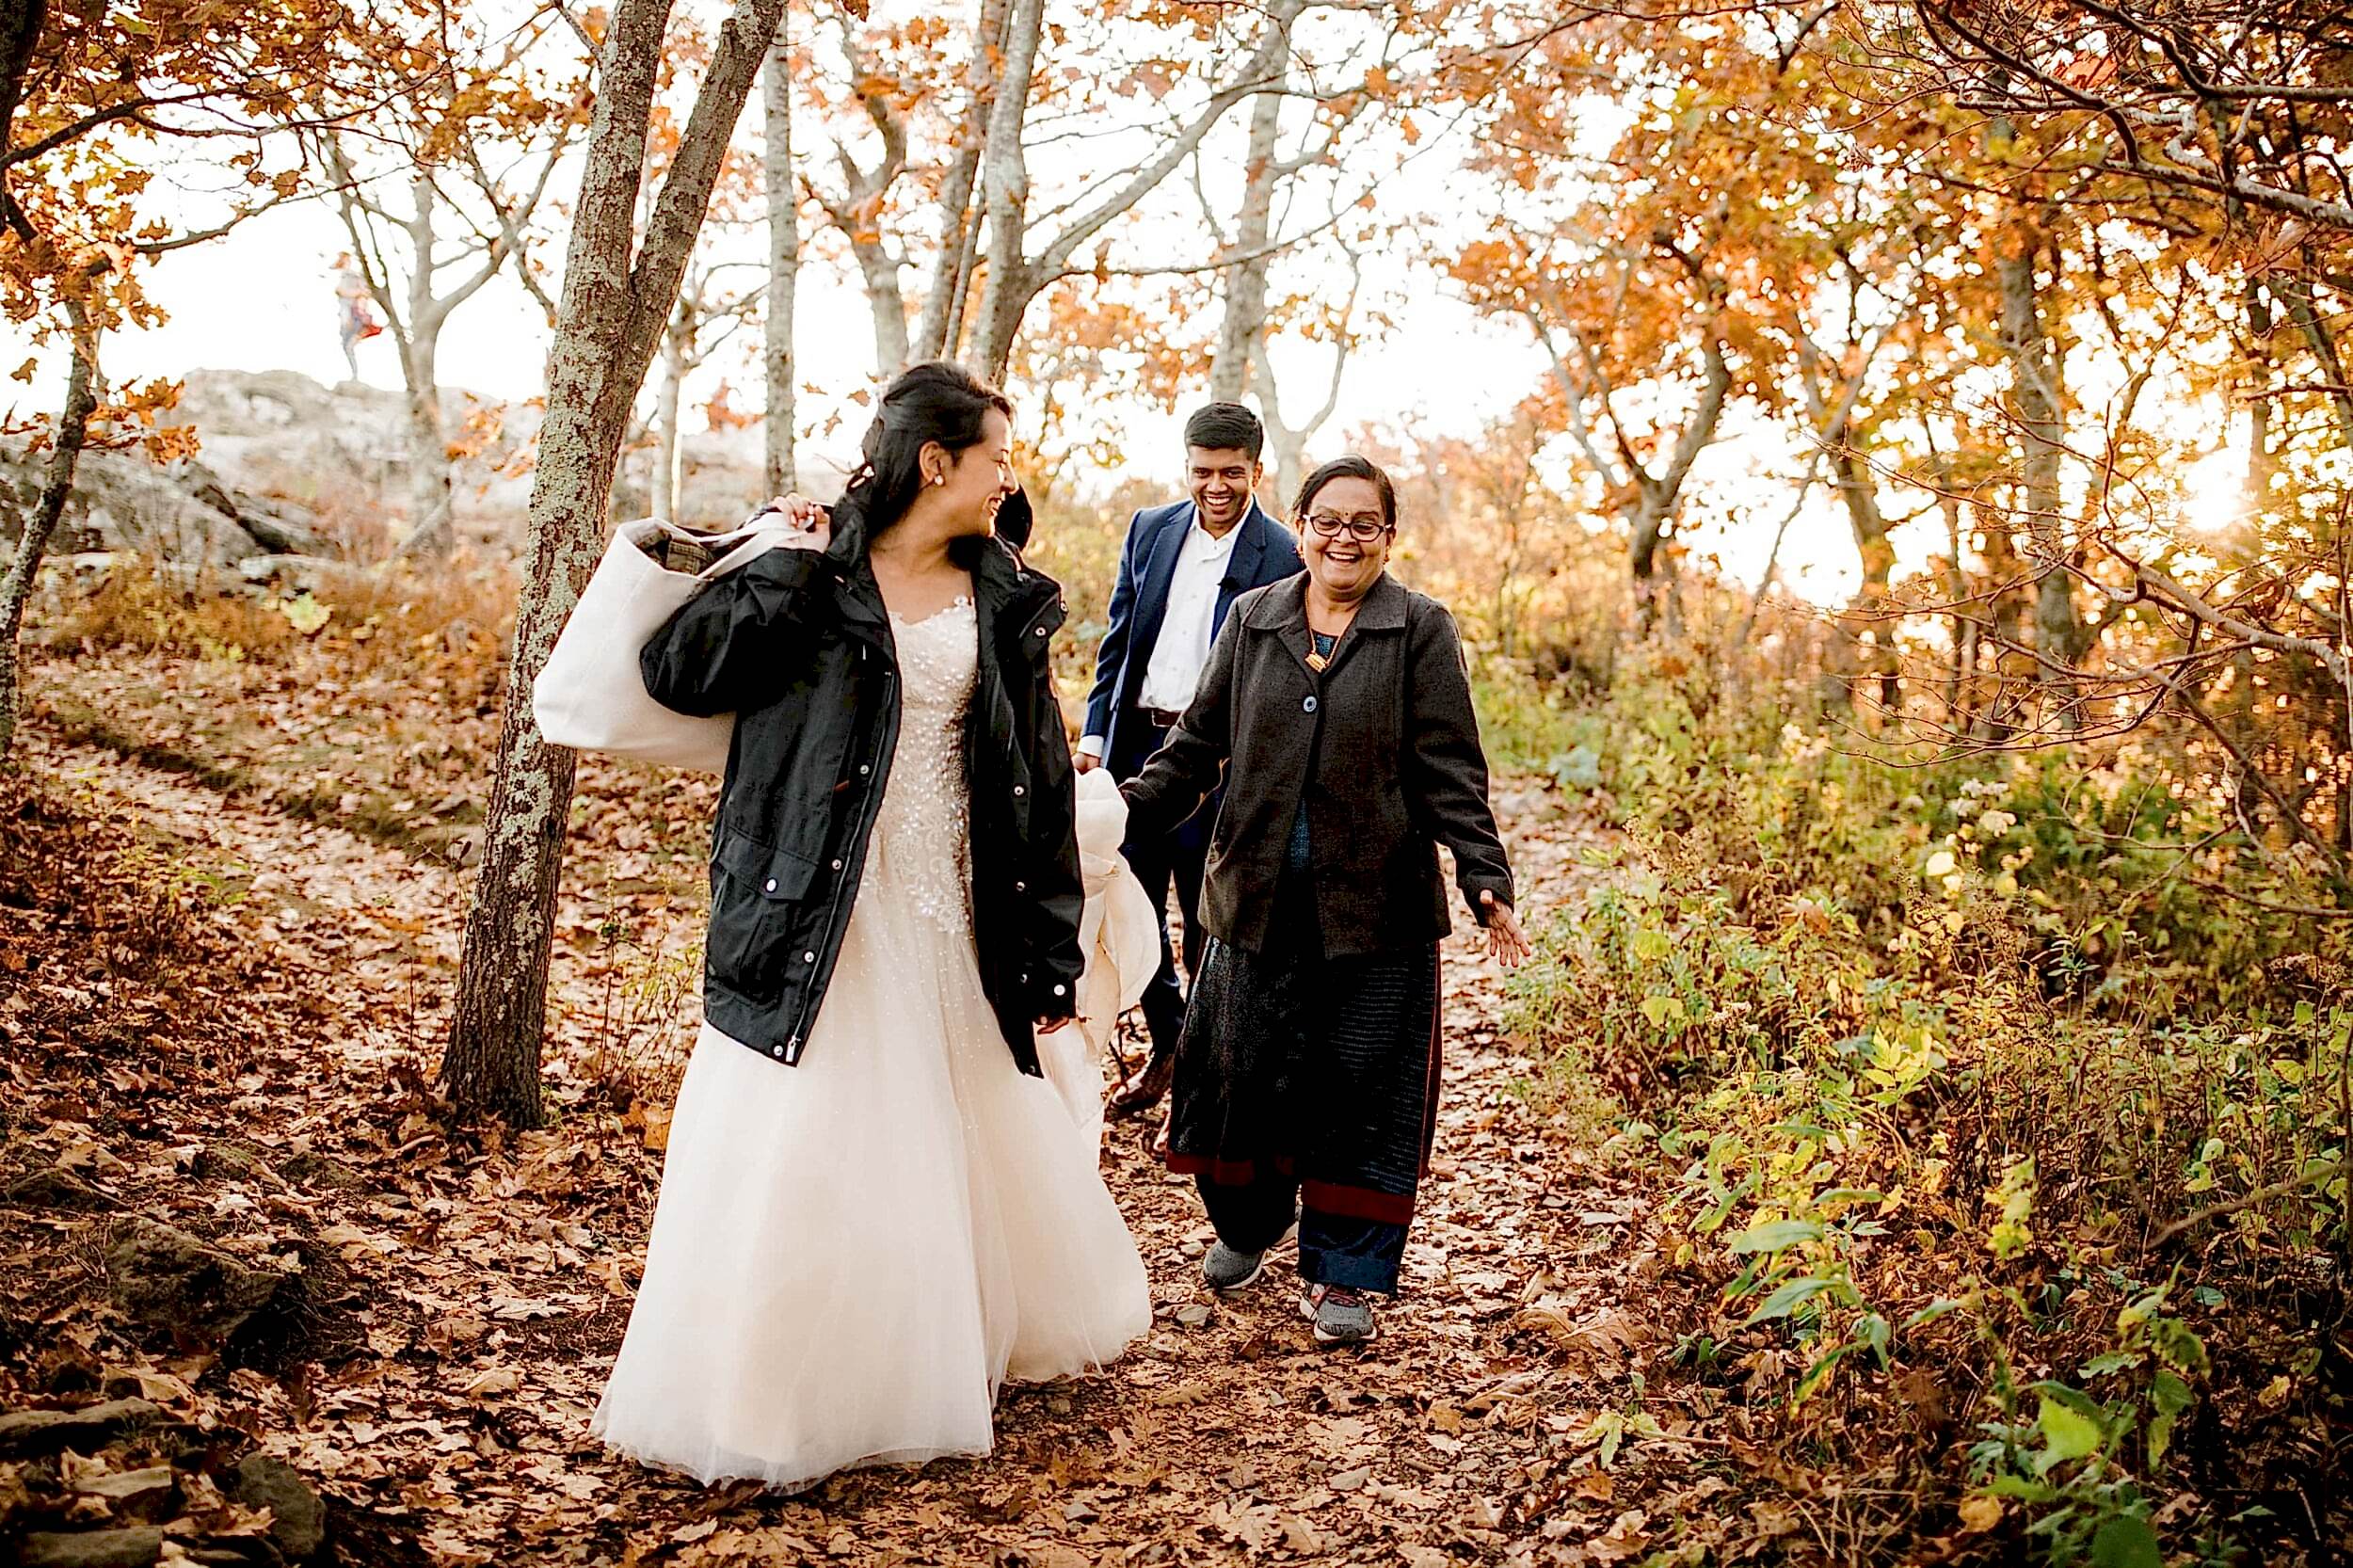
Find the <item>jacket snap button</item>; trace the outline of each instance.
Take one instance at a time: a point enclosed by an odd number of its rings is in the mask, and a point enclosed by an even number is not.
[[[831,869],[838,871],[841,870],[843,866],[843,860],[837,858],[831,862]]]
[[[814,962],[816,955],[813,951],[805,951],[804,955],[804,962],[812,963]]]
[[[1057,983],[1052,989],[1055,996],[1059,997],[1066,994],[1066,985]]]
[[[1309,713],[1316,712],[1318,706],[1318,698],[1312,694],[1305,696],[1303,700],[1303,712]]]
[[[786,1053],[786,1048],[780,1045],[772,1048],[772,1054],[778,1059],[785,1057]]]
[[[1020,797],[1026,794],[1025,787],[1016,785],[1013,789],[1013,794],[1016,797]]]
[[[861,764],[858,769],[860,776],[868,776],[871,772],[871,766],[867,764]]]
[[[1026,892],[1026,881],[1016,880],[1014,886],[1016,892]]]
[[[770,892],[776,891],[777,885],[776,879],[771,878],[765,881],[763,885],[763,890]]]

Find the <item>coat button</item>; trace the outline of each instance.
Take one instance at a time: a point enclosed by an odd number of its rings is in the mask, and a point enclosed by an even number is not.
[[[1055,996],[1059,997],[1066,994],[1066,986],[1059,983],[1052,987],[1052,992]]]
[[[813,951],[805,951],[804,955],[804,963],[812,963],[816,960],[816,955]]]
[[[843,868],[843,860],[837,858],[831,861],[831,869],[839,871]]]
[[[1303,712],[1312,714],[1316,712],[1319,704],[1317,696],[1311,694],[1303,698]]]
[[[1014,885],[1016,892],[1026,892],[1026,881],[1016,880]]]
[[[865,764],[860,764],[858,771],[861,776],[871,774],[871,765]]]
[[[1025,787],[1016,784],[1013,789],[1012,793],[1016,797],[1020,797],[1026,794]]]
[[[776,1058],[782,1059],[787,1054],[785,1046],[778,1045],[772,1048],[772,1053]]]
[[[763,883],[763,890],[772,893],[776,890],[777,883],[776,879],[770,878]]]

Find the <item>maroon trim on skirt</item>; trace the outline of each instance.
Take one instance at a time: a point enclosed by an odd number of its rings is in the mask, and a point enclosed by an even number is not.
[[[1173,1174],[1201,1176],[1219,1186],[1248,1186],[1259,1178],[1259,1163],[1253,1160],[1227,1160],[1185,1154],[1171,1150],[1165,1157],[1165,1165]],[[1289,1156],[1278,1156],[1268,1166],[1273,1175],[1289,1177],[1295,1173],[1295,1162]]]
[[[1415,1195],[1385,1193],[1361,1188],[1312,1180],[1302,1183],[1302,1203],[1305,1209],[1327,1215],[1403,1226],[1410,1224],[1416,1208]]]
[[[1303,1208],[1326,1215],[1401,1225],[1410,1224],[1417,1204],[1414,1194],[1395,1194],[1310,1178],[1301,1184]],[[1216,1186],[1249,1186],[1260,1177],[1259,1162],[1248,1160],[1221,1160],[1170,1151],[1165,1162],[1172,1173],[1203,1176]],[[1272,1174],[1288,1178],[1295,1173],[1295,1161],[1286,1155],[1270,1161]]]

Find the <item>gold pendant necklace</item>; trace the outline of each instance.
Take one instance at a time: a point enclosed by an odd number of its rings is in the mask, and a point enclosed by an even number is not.
[[[1311,650],[1305,657],[1305,664],[1313,671],[1320,674],[1327,668],[1329,661],[1321,653]]]

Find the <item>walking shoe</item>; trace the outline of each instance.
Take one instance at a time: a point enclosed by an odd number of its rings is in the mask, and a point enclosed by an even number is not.
[[[1224,1292],[1239,1291],[1255,1282],[1264,1270],[1265,1252],[1246,1253],[1230,1248],[1221,1241],[1212,1243],[1204,1256],[1201,1268],[1204,1280],[1211,1288]]]
[[[1304,1291],[1301,1304],[1303,1314],[1313,1322],[1315,1338],[1321,1343],[1361,1343],[1372,1340],[1378,1332],[1369,1293],[1347,1288],[1310,1284]]]

